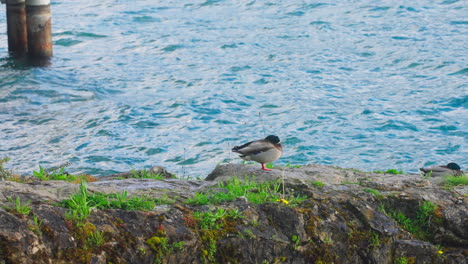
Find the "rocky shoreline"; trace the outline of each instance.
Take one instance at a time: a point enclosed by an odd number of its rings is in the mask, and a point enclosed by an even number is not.
[[[278,166],[271,172],[260,171],[257,166],[235,164],[218,165],[204,180],[186,180],[173,178],[164,168],[159,168],[160,179],[131,178],[128,173],[99,178],[95,181],[86,183],[88,195],[100,194],[105,198],[117,193],[115,202],[133,197],[137,200],[148,199],[156,203],[148,209],[125,208],[121,204],[116,207],[91,207],[89,214],[79,220],[72,212],[72,203],[83,188],[80,184],[54,180],[22,182],[0,181],[0,263],[195,263],[441,263],[468,264],[468,186],[448,188],[442,185],[440,178],[424,178],[420,175],[372,173],[313,164],[295,168]],[[233,196],[227,184],[234,179],[249,181],[252,187],[247,188],[244,195]],[[248,196],[264,193],[265,197],[259,202]]]

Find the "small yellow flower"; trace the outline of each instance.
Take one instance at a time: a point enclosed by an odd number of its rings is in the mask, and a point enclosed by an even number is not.
[[[278,199],[277,202],[281,202],[287,205],[288,204],[290,203],[286,200],[284,199]]]
[[[442,255],[443,253],[442,249],[441,251],[440,249],[438,252],[439,255]]]

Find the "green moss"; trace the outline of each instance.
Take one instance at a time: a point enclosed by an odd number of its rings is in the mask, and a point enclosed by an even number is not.
[[[222,255],[227,253],[219,254],[217,246],[217,241],[229,235],[235,235],[240,234],[237,229],[237,226],[243,217],[237,210],[233,209],[230,210],[218,209],[216,211],[210,212],[194,212],[192,217],[187,216],[183,219],[187,222],[185,223],[194,221],[196,224],[191,226],[198,235],[203,247],[201,251],[201,257],[205,263],[220,263],[218,261],[230,259],[231,263],[236,263],[231,257],[235,255],[228,256]]]
[[[154,263],[164,263],[164,258],[169,254],[174,251],[179,250],[184,250],[184,242],[182,241],[171,244],[166,236],[165,232],[162,226],[157,229],[156,235],[146,240],[146,243],[151,249],[155,254],[155,258]],[[145,255],[147,251],[143,248],[138,248],[138,255]]]
[[[58,257],[67,261],[70,263],[90,263],[91,258],[93,254],[90,250],[82,248],[69,248],[61,250],[57,253]]]
[[[90,236],[96,232],[96,228],[93,224],[88,222],[85,222],[78,225],[70,223],[68,225],[70,229],[70,235],[75,239],[76,247],[64,249],[57,252],[58,259],[63,259],[68,261],[71,263],[89,263],[94,251],[98,248],[87,243]]]
[[[315,241],[311,240],[310,240],[306,252],[305,250],[305,255],[308,257],[309,263],[324,264],[334,263],[338,263],[339,258],[333,250],[332,246],[328,244],[321,243],[321,242],[316,243]]]
[[[167,245],[168,242],[166,237],[163,237],[155,236],[146,240],[146,244],[148,244],[151,249],[155,252],[155,259],[154,263],[162,263],[162,261],[164,257],[168,250]]]
[[[153,251],[157,252],[167,251],[167,238],[165,237],[154,236],[156,237],[152,237],[146,240],[146,244],[148,244]]]
[[[309,235],[312,237],[316,237],[316,229],[320,220],[320,218],[316,216],[312,215],[309,215],[307,224],[305,229],[308,235]]]

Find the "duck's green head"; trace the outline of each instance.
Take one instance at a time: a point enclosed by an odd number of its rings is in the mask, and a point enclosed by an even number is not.
[[[274,144],[276,144],[280,142],[280,140],[278,136],[272,135],[270,135],[268,136],[264,139]]]
[[[452,163],[447,164],[447,168],[451,169],[452,170],[461,170],[460,166],[457,164],[452,162]]]

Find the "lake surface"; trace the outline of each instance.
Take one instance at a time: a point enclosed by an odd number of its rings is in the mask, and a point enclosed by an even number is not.
[[[11,157],[6,167],[20,173],[30,173],[39,166],[50,167],[71,161],[68,172],[101,175],[162,165],[179,176],[204,177],[220,162],[241,162],[230,150],[233,146],[276,133],[282,140],[285,155],[275,164],[301,164],[318,163],[365,170],[399,169],[412,173],[422,166],[457,162],[464,170],[468,169],[468,67],[468,8],[465,1],[448,0],[428,1],[298,1],[231,1],[225,0],[177,1],[59,0],[52,3],[54,56],[49,67],[36,68],[26,67],[8,57],[5,5],[0,5],[0,157]]]

